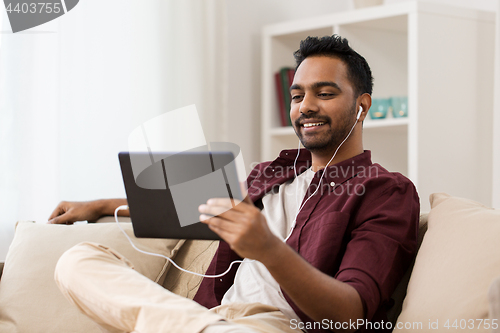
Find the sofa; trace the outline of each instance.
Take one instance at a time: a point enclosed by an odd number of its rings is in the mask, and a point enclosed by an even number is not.
[[[419,230],[419,251],[409,270],[393,294],[393,303],[388,312],[389,322],[369,324],[392,329],[396,332],[499,332],[500,300],[500,212],[470,200],[437,193],[430,196],[431,208],[429,214],[421,214]],[[179,271],[163,258],[149,256],[135,251],[117,226],[112,217],[104,217],[96,223],[68,225],[50,225],[24,221],[17,222],[15,236],[4,263],[0,263],[0,333],[23,332],[101,332],[101,328],[67,302],[56,287],[53,277],[55,264],[62,253],[71,247],[83,241],[97,242],[114,248],[128,258],[139,272],[175,293],[192,299],[201,283],[201,277]],[[147,239],[134,238],[131,224],[120,217],[120,224],[139,248],[167,256],[186,269],[201,273],[205,272],[217,248],[218,241]]]

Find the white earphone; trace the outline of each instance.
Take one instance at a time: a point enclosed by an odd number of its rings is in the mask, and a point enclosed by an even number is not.
[[[288,236],[284,239],[285,243],[290,237],[295,226],[298,215],[304,206],[307,201],[319,190],[322,180],[327,169],[325,166],[322,173],[316,189],[308,198],[303,201],[302,205],[299,206],[299,199],[296,195],[297,206],[299,208],[292,223]],[[344,144],[351,134],[355,127],[363,111],[362,105],[360,107],[356,119],[356,121],[347,135],[337,148],[334,153],[330,160],[326,165],[328,166],[332,160],[333,160],[341,146]],[[297,155],[295,159],[293,168],[296,179],[298,177],[297,172],[296,163],[299,156],[300,150],[300,146],[301,142],[299,138],[298,148],[297,151]]]
[[[363,110],[362,106],[359,107],[359,112],[358,112],[356,120],[360,120],[359,119]]]

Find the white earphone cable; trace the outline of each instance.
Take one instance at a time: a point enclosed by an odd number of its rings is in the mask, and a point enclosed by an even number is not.
[[[137,248],[120,224],[118,220],[118,211],[130,208],[126,205],[123,205],[116,208],[114,214],[115,220],[119,228],[125,236],[129,241],[132,247],[137,251],[144,254],[163,258],[167,260],[175,267],[180,270],[184,272],[203,277],[210,278],[218,278],[223,276],[227,274],[231,269],[234,264],[239,263],[252,262],[256,260],[249,260],[245,261],[241,260],[237,260],[230,263],[230,265],[226,271],[220,274],[214,275],[207,275],[199,273],[186,270],[179,266],[170,258],[166,256],[156,253],[148,252]],[[361,110],[354,124],[346,137],[337,148],[332,157],[325,167],[319,181],[318,185],[316,189],[302,204],[299,208],[296,214],[289,232],[288,236],[284,240],[285,243],[290,237],[295,226],[298,215],[304,206],[307,201],[313,196],[314,196],[319,189],[324,175],[326,171],[326,167],[329,165],[336,155],[341,146],[342,146],[349,137],[357,123]],[[295,179],[298,177],[296,169],[296,163],[298,159],[300,151],[300,139],[299,141],[298,150],[297,155],[294,161],[294,165],[293,167],[294,171]],[[296,195],[296,201],[298,207],[299,205],[299,200]]]
[[[166,259],[175,267],[180,270],[184,272],[203,277],[212,278],[218,278],[223,276],[227,274],[235,263],[242,263],[244,262],[241,260],[232,261],[229,267],[225,272],[215,275],[207,275],[194,272],[186,270],[177,265],[172,259],[166,256],[160,254],[144,251],[136,247],[136,246],[121,226],[118,220],[118,211],[128,209],[128,205],[123,205],[118,207],[117,207],[114,213],[115,220],[118,226],[122,232],[129,241],[133,248],[139,252],[148,255],[159,257]],[[246,261],[249,262],[251,261]]]
[[[340,147],[344,144],[351,134],[355,127],[358,122],[359,116],[362,110],[361,108],[359,112],[355,122],[348,134],[335,151],[333,155],[323,170],[323,173],[322,173],[316,189],[302,204],[299,208],[292,223],[288,236],[284,240],[285,242],[289,239],[296,224],[296,220],[300,212],[304,206],[307,201],[313,196],[314,196],[319,189],[321,185],[322,180],[328,166],[332,161],[335,157]],[[300,139],[299,142],[299,148],[294,162],[294,166],[293,166],[295,178],[297,178],[296,163],[299,156],[300,150]],[[298,205],[298,197],[296,196],[297,207]]]

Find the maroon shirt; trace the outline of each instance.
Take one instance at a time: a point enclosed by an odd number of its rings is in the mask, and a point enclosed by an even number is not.
[[[416,252],[419,211],[419,198],[413,183],[401,174],[389,172],[378,164],[372,164],[370,150],[356,156],[326,168],[320,188],[306,203],[298,215],[295,227],[287,243],[306,260],[321,271],[355,288],[360,295],[367,320],[378,321],[381,313],[387,307],[392,293],[410,264]],[[266,194],[294,177],[293,164],[298,150],[283,150],[275,161],[262,163],[254,168],[247,179],[249,195],[257,206],[262,205],[261,198]],[[219,305],[223,296],[233,283],[236,270],[234,268],[222,278],[214,279],[204,278],[194,300],[209,308]],[[219,274],[225,271],[231,262],[241,258],[224,242],[220,242],[219,247],[208,269],[207,274]],[[298,175],[311,166],[311,153],[302,148],[296,165]],[[313,322],[294,303],[284,292],[286,299],[304,323]],[[323,170],[319,170],[315,175],[307,191],[306,198],[316,190]],[[322,330],[308,330],[312,332]]]

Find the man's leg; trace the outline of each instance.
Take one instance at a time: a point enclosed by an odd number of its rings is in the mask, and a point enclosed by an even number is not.
[[[64,295],[84,313],[103,327],[114,332],[118,330],[129,332],[137,331],[142,333],[175,332],[198,333],[209,325],[224,319],[224,317],[214,312],[209,311],[204,307],[193,301],[174,294],[132,269],[132,265],[128,260],[112,249],[93,243],[82,243],[65,252],[61,257],[56,267],[55,274],[55,280]]]
[[[292,333],[303,332],[297,328],[293,329],[290,321],[277,307],[266,305],[259,303],[234,303],[220,306],[209,310],[217,313],[226,318],[227,322],[220,322],[212,324],[205,329],[203,333],[226,333],[239,332],[236,327],[245,327],[249,332],[272,333]],[[236,330],[232,330],[228,327],[232,327]]]

